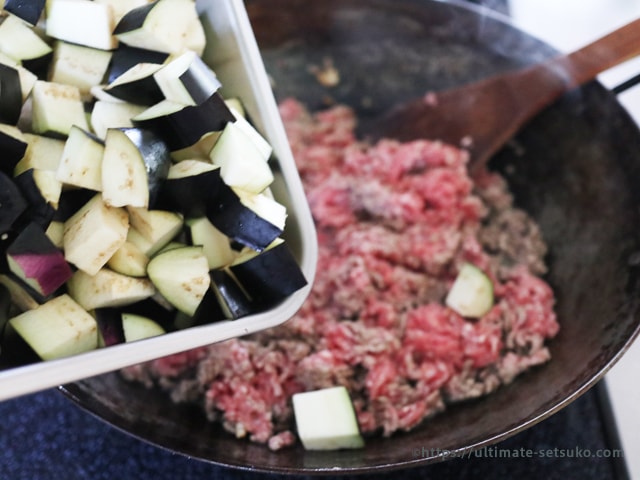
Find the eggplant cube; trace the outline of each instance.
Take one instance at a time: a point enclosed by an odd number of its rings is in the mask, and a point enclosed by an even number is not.
[[[79,304],[87,310],[110,307],[121,307],[151,297],[156,293],[156,289],[149,279],[132,277],[115,272],[107,268],[103,268],[93,275],[78,270],[67,283],[69,295]]]
[[[28,145],[26,140],[21,131],[16,127],[12,125],[0,124],[0,147],[2,150],[2,158],[0,161],[0,170],[10,175],[12,174],[16,166],[25,155]]]
[[[46,0],[5,0],[4,5],[4,9],[8,12],[20,18],[31,25],[36,25],[41,16],[45,6]]]
[[[66,259],[77,267],[90,275],[94,275],[107,263],[109,259],[122,245],[126,240],[129,223],[126,210],[107,206],[103,201],[101,194],[97,194],[86,204],[65,222],[64,235],[64,249]]]
[[[41,295],[48,296],[55,292],[60,287],[71,277],[73,273],[63,254],[51,241],[41,227],[34,223],[30,223],[15,239],[7,250],[7,257],[10,270]]]
[[[147,242],[140,242],[136,244],[146,255],[151,256],[162,248],[172,240],[182,229],[184,221],[182,216],[174,212],[162,210],[148,210],[144,208],[135,208],[127,207],[131,225],[141,236]],[[129,241],[133,241],[130,236]]]
[[[11,16],[7,16],[0,25],[0,51],[11,58],[24,63],[31,61],[37,61],[51,56],[52,52],[52,48],[29,26],[17,17]]]
[[[80,90],[74,86],[38,80],[34,86],[32,93],[33,106],[32,117],[32,128],[34,133],[61,138],[68,136],[72,126],[76,126],[84,130],[88,130],[88,126],[81,97]]]
[[[107,205],[118,207],[128,206],[145,208],[149,206],[149,186],[146,168],[142,154],[134,143],[122,129],[109,129],[106,134],[104,155],[102,163],[102,187],[103,199]]]
[[[226,184],[249,192],[260,193],[272,183],[274,178],[267,161],[262,152],[247,134],[233,122],[228,122],[220,137],[210,153],[210,158],[213,164],[221,167],[221,176]]]
[[[106,73],[112,56],[111,52],[65,42],[59,41],[54,44],[54,51],[49,80],[52,82],[73,85],[79,88],[83,98],[89,98],[91,87],[101,84]]]
[[[124,101],[142,105],[152,105],[162,101],[164,97],[162,92],[159,87],[154,76],[162,68],[162,64],[146,63],[138,63],[125,72],[114,80],[106,87],[105,92],[119,99]]]
[[[97,347],[97,325],[92,316],[83,309],[68,295],[63,294],[34,309],[21,314],[9,320],[10,324],[44,361],[70,356],[92,350]]]
[[[105,148],[103,143],[96,137],[90,133],[74,125],[71,128],[63,149],[62,158],[59,164],[56,175],[57,179],[65,184],[97,191],[102,191],[102,164]]]
[[[217,194],[222,182],[220,175],[220,168],[208,162],[196,160],[185,160],[172,166],[169,170],[168,176],[161,189],[159,199],[159,207],[179,212],[189,218],[195,218],[205,215],[209,199]]]
[[[47,228],[54,217],[59,204],[62,190],[62,185],[56,178],[55,172],[44,170],[40,170],[30,169],[15,177],[14,181],[21,190],[30,205],[29,211],[28,215],[31,221],[40,225],[43,229]]]
[[[117,40],[112,33],[115,24],[111,8],[107,5],[87,0],[52,0],[47,12],[46,34],[57,39],[102,50],[111,50],[117,46]],[[70,19],[77,19],[77,21],[70,21]]]
[[[107,131],[111,128],[129,128],[133,127],[132,118],[138,115],[144,111],[145,107],[140,105],[124,102],[113,102],[98,100],[94,105],[91,114],[90,120],[92,129],[98,137],[105,140]]]
[[[64,150],[65,142],[60,139],[56,139],[29,133],[24,133],[23,136],[28,145],[24,156],[16,166],[13,173],[16,176],[30,169],[44,170],[56,172],[58,168]]]
[[[191,241],[193,245],[201,245],[204,253],[207,258],[210,269],[214,269],[221,268],[230,264],[234,259],[235,255],[230,243],[230,239],[216,228],[205,216],[197,219],[192,219],[187,222],[190,229]]]

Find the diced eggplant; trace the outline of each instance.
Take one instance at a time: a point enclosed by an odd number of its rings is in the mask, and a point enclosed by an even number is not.
[[[245,132],[233,122],[228,122],[210,153],[210,158],[213,164],[221,167],[221,176],[225,183],[230,186],[254,193],[260,193],[273,182],[274,177],[267,162],[268,157],[264,157],[263,153]]]
[[[181,162],[187,160],[198,160],[210,163],[209,154],[222,132],[209,132],[201,137],[196,143],[188,147],[178,150],[171,151],[171,158],[176,162]]]
[[[132,208],[127,208],[131,225],[141,236],[148,243],[145,245],[135,241],[132,236],[128,236],[128,240],[134,242],[148,257],[152,256],[176,237],[183,227],[183,217],[179,214],[171,211],[159,210],[149,210],[142,208]]]
[[[213,71],[195,52],[189,50],[175,58],[154,73],[154,78],[162,93],[167,100],[186,105],[198,105],[208,100],[222,85]]]
[[[255,252],[248,255],[240,255],[230,267],[231,272],[256,303],[263,307],[268,307],[282,300],[291,294],[307,285],[307,281],[300,269],[297,262],[285,242],[280,239],[262,253]]]
[[[40,294],[46,297],[58,290],[72,275],[72,271],[65,259],[62,251],[54,245],[40,226],[35,223],[31,223],[24,228],[9,247],[6,253],[10,270]]]
[[[231,275],[224,270],[214,270],[210,272],[211,280],[211,287],[216,295],[222,309],[228,319],[237,319],[255,312],[256,306],[237,282]]]
[[[189,48],[193,50],[199,48],[196,30],[202,30],[202,26],[199,20],[195,5],[192,0],[157,0],[150,4],[139,7],[128,12],[118,23],[114,31],[115,36],[122,42],[133,47],[169,53],[179,53]]]
[[[97,325],[93,317],[83,309],[67,295],[63,294],[36,308],[21,314],[9,320],[12,326],[43,360],[48,360],[65,357],[93,350],[97,347]]]
[[[158,202],[159,208],[178,212],[189,218],[196,218],[205,215],[210,199],[217,195],[219,186],[222,182],[219,168],[207,162],[196,160],[185,160],[170,167],[167,178],[160,191]]]
[[[111,8],[107,5],[97,2],[86,0],[52,0],[47,13],[46,34],[51,37],[72,43],[103,50],[113,50],[117,45],[117,40],[112,34],[115,24]]]
[[[79,188],[77,189],[63,189],[58,206],[53,219],[55,221],[64,223],[86,204],[96,195],[96,191]]]
[[[461,267],[459,272],[446,297],[445,304],[461,316],[472,318],[479,318],[489,312],[493,306],[494,302],[494,288],[491,279],[481,269],[470,263],[464,263]]]
[[[93,275],[89,275],[82,271],[77,271],[67,283],[68,293],[79,304],[88,311],[99,308],[114,307],[121,307],[150,297],[155,294],[156,289],[149,279],[132,277],[115,272],[107,268],[103,268]]]
[[[114,20],[116,24],[127,13],[131,10],[138,7],[143,6],[151,2],[151,0],[93,0],[99,3],[105,4],[110,7],[113,12]]]
[[[28,203],[19,189],[15,184],[12,178],[0,171],[0,235],[4,235],[11,230],[14,224],[28,208]]]
[[[134,126],[131,119],[145,110],[144,106],[124,102],[118,103],[98,100],[94,105],[91,114],[90,120],[92,129],[97,136],[102,139],[106,139],[106,133],[109,128],[130,128]]]
[[[102,166],[105,149],[104,143],[97,137],[89,132],[74,125],[70,128],[68,137],[65,143],[61,159],[56,174],[56,178],[61,182],[67,185],[71,185],[96,191],[101,191],[103,187],[102,182]]]
[[[163,68],[161,64],[149,63],[138,63],[132,67],[114,80],[105,88],[105,92],[117,98],[130,103],[141,105],[150,106],[160,102],[164,99],[163,94],[155,78],[154,74]]]
[[[235,257],[235,254],[231,247],[229,238],[212,225],[210,221],[205,217],[193,219],[187,221],[190,230],[191,242],[194,245],[201,245],[204,253],[207,258],[210,270],[224,267],[232,263]]]
[[[141,340],[164,334],[166,332],[163,327],[153,320],[145,316],[129,313],[122,313],[122,323],[124,332],[125,342],[131,342]]]
[[[108,205],[114,207],[130,206],[147,208],[149,204],[149,188],[144,160],[142,154],[123,129],[109,129],[106,134],[104,155],[102,163],[102,193],[104,202]]]
[[[23,158],[19,161],[14,170],[13,174],[18,175],[29,169],[33,169],[53,171],[57,171],[63,152],[65,144],[63,140],[46,137],[29,133],[23,133],[23,137],[27,143],[27,148]]]
[[[0,160],[0,171],[9,175],[13,174],[15,167],[25,155],[28,144],[20,129],[12,125],[4,124],[0,124],[0,151],[2,151],[2,157]]]
[[[228,122],[233,122],[235,118],[218,92],[216,92],[204,102],[195,106],[186,106],[166,100],[150,108],[132,119],[134,125],[153,130],[166,141],[171,151],[180,150],[195,144],[204,136],[213,132],[222,131]]]
[[[61,41],[57,41],[54,46],[54,52],[48,81],[59,83],[73,85],[79,88],[82,97],[86,100],[90,99],[91,88],[102,83],[110,63],[112,52]]]
[[[166,251],[153,257],[149,263],[147,269],[148,276],[161,294],[180,311],[188,315],[193,316],[206,293],[209,288],[211,282],[207,260],[201,247],[191,246],[190,247],[178,248]]]
[[[8,273],[6,274],[0,274],[0,284],[7,288],[10,292],[12,304],[21,312],[31,310],[36,308],[41,304],[43,299],[31,288],[12,273]]]
[[[56,174],[51,171],[30,169],[15,177],[14,181],[21,191],[29,204],[27,215],[31,222],[38,224],[41,228],[46,230],[53,219],[58,206],[62,190],[62,185],[56,178]]]
[[[15,16],[9,16],[4,19],[0,25],[0,51],[10,57],[22,63],[23,66],[34,73],[39,76],[45,72],[52,56],[52,49],[31,27]]]
[[[78,87],[39,80],[34,86],[32,93],[33,104],[32,117],[32,128],[34,133],[41,134],[57,138],[63,138],[67,136],[74,125],[84,130],[89,130],[80,93]]]
[[[142,277],[146,276],[146,269],[149,259],[140,248],[138,248],[133,242],[125,242],[112,256],[107,263],[108,267],[117,272],[126,275],[134,277]]]
[[[287,216],[287,212],[286,207],[275,200],[268,189],[261,194],[254,194],[238,189],[234,189],[236,193],[239,197],[241,202],[259,216],[274,225],[279,229],[284,230]]]
[[[283,228],[262,217],[243,202],[238,194],[232,189],[226,185],[222,184],[217,195],[208,206],[206,215],[210,222],[219,230],[232,239],[243,245],[259,251],[263,250],[282,234]]]
[[[51,221],[45,232],[48,237],[54,245],[58,248],[62,250],[63,249],[64,227],[64,223],[59,221]]]
[[[174,322],[177,310],[157,292],[153,296],[127,305],[120,308],[120,311],[128,313],[146,316],[152,319],[156,322],[166,331],[175,330]]]
[[[46,0],[5,0],[4,5],[4,10],[20,18],[24,21],[34,26],[37,24],[44,10]]]
[[[94,314],[98,328],[98,347],[109,346],[123,343],[125,342],[125,338],[122,320],[122,315],[120,310],[115,308],[96,308]]]
[[[231,106],[234,105],[227,100],[225,101],[236,119],[234,123],[246,136],[250,138],[255,147],[259,150],[264,159],[269,159],[273,150],[270,144],[255,128],[244,116],[237,108],[237,106]]]
[[[146,170],[149,195],[149,207],[154,208],[161,190],[162,186],[168,175],[172,163],[169,149],[165,142],[156,134],[152,131],[133,127],[135,128],[121,129],[129,139],[137,148],[142,156],[143,162]]]
[[[65,258],[77,267],[90,275],[95,275],[126,240],[129,225],[127,211],[121,208],[109,207],[103,202],[101,194],[96,194],[93,198],[65,222],[64,237],[64,244]]]
[[[212,285],[207,291],[196,311],[193,316],[183,315],[178,315],[175,320],[176,328],[181,329],[196,326],[208,324],[230,319],[230,315],[226,313],[218,299],[218,296]]]
[[[5,65],[0,63],[0,84],[2,87],[0,90],[0,123],[16,125],[20,117],[22,109],[23,101],[22,86],[18,69],[10,66]]]
[[[108,74],[107,82],[111,83],[132,67],[140,63],[163,64],[169,55],[166,53],[132,47],[121,43],[116,50],[114,50]]]

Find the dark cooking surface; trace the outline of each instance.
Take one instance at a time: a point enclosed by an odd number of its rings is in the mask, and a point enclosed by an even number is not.
[[[189,459],[144,443],[109,426],[78,408],[54,390],[0,403],[0,480],[114,480],[182,480],[219,479],[269,480],[282,479],[300,480],[309,477],[268,475],[228,469]],[[596,452],[618,448],[605,432],[608,421],[601,408],[598,386],[566,408],[543,422],[501,443],[495,447],[512,452],[521,452],[558,449],[558,458],[534,458],[526,459],[483,458],[457,459],[421,468],[362,477],[342,477],[338,478],[399,479],[426,479],[469,478],[502,479],[515,478],[522,480],[543,478],[547,480],[576,478],[605,480],[626,478],[615,470],[619,462],[604,458],[595,458]],[[560,458],[561,452],[567,455],[579,453],[583,458]],[[402,439],[398,438],[396,448],[403,449]],[[496,456],[496,450],[489,450],[486,454]]]

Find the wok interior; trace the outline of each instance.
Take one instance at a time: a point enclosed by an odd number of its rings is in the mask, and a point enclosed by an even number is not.
[[[415,460],[413,449],[456,449],[492,443],[534,423],[563,406],[594,384],[638,332],[638,270],[633,253],[640,251],[637,186],[640,182],[640,140],[637,128],[612,95],[596,83],[571,93],[533,121],[490,165],[506,174],[519,206],[524,208],[539,222],[550,248],[548,280],[556,292],[561,332],[551,343],[552,362],[530,371],[488,397],[452,407],[412,432],[367,440],[366,449],[325,453],[304,452],[300,446],[273,453],[264,447],[237,440],[205,421],[198,409],[173,406],[166,397],[121,381],[115,373],[66,386],[66,393],[90,411],[127,432],[161,446],[216,463],[276,472],[328,472],[337,467],[357,471],[373,468],[383,469],[432,460],[429,456]],[[552,50],[496,18],[460,4],[425,0],[325,0],[319,3],[302,0],[247,0],[247,6],[278,99],[294,96],[315,110],[333,101],[352,105],[363,119],[405,99],[539,60],[551,54]],[[331,61],[342,77],[338,86],[326,87],[317,82],[309,66],[321,67]]]

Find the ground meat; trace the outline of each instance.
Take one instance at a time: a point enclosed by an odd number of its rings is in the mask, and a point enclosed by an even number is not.
[[[550,356],[545,342],[558,332],[552,290],[538,275],[544,273],[546,247],[537,226],[526,213],[515,208],[503,177],[486,171],[473,183],[467,173],[468,154],[456,148],[433,141],[396,142],[386,139],[371,147],[358,142],[354,136],[355,117],[350,109],[340,106],[312,115],[300,103],[290,100],[281,103],[281,112],[302,177],[318,231],[319,249],[318,274],[309,298],[294,318],[277,328],[129,368],[123,372],[126,378],[166,390],[175,402],[198,402],[211,420],[220,422],[231,434],[266,444],[275,451],[296,442],[290,397],[298,392],[344,384],[349,389],[362,433],[390,435],[399,430],[409,430],[445,408],[446,404],[489,394],[530,367],[546,362]],[[493,281],[495,300],[493,308],[479,319],[463,318],[444,304],[444,299],[462,263],[471,261]]]

